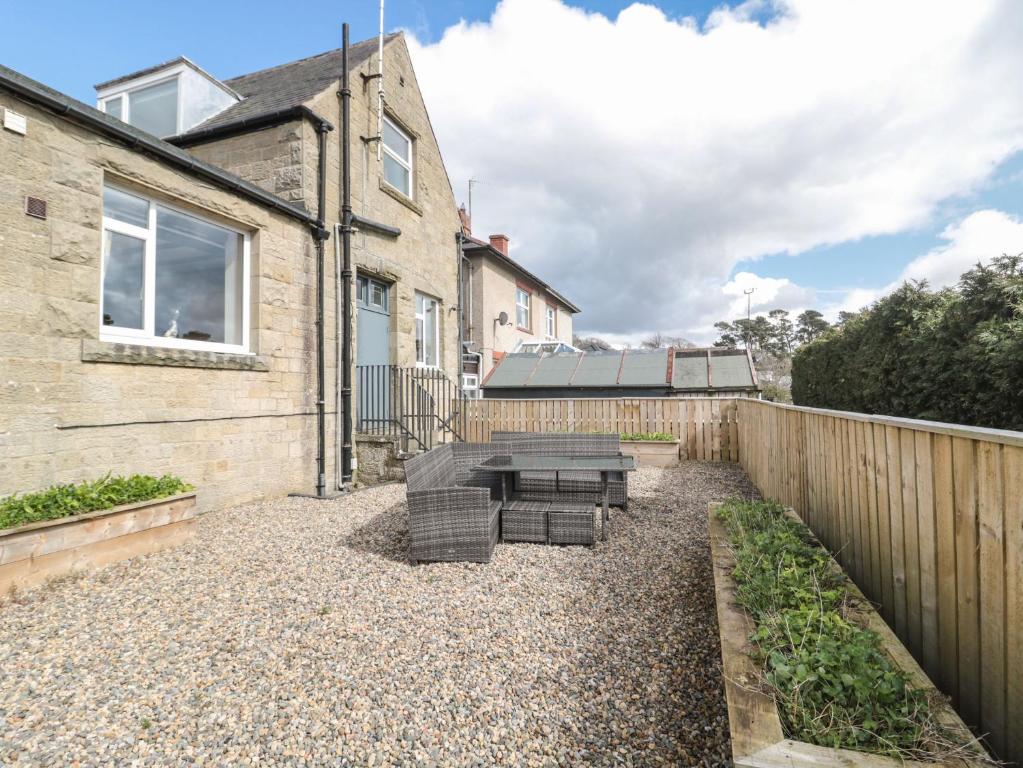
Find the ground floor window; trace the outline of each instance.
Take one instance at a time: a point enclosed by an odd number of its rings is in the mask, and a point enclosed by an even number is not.
[[[415,298],[415,326],[416,360],[418,366],[439,367],[439,300],[416,291]]]
[[[104,189],[101,313],[100,338],[105,340],[183,348],[238,352],[248,351],[249,283],[249,236],[136,194],[108,185]]]

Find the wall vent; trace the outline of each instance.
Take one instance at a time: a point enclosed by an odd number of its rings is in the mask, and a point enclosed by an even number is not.
[[[47,217],[47,202],[39,198],[28,196],[25,199],[25,213],[29,216],[45,220]]]

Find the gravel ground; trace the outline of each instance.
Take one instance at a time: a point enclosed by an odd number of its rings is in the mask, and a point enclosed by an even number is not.
[[[500,545],[491,564],[438,564],[413,567],[407,563],[404,485],[376,487],[333,502],[289,498],[238,507],[203,516],[195,543],[22,593],[0,607],[0,765],[308,765],[365,766],[728,765],[728,742],[705,518],[708,501],[753,490],[735,465],[690,462],[676,470],[641,469],[630,480],[630,510],[613,516],[612,540],[595,548]]]

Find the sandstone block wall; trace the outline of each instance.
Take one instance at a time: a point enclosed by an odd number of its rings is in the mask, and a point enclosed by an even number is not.
[[[0,419],[0,495],[36,490],[53,484],[95,478],[106,473],[175,473],[198,487],[200,508],[208,509],[293,491],[313,491],[315,480],[315,259],[308,226],[141,154],[0,90],[0,108],[9,107],[29,118],[27,136],[0,129]],[[251,233],[252,357],[107,344],[99,340],[102,197],[103,180],[110,180]],[[48,201],[48,219],[34,219],[23,213],[26,194]],[[333,323],[328,321],[328,352],[334,348]],[[333,445],[333,413],[328,418],[328,444]]]

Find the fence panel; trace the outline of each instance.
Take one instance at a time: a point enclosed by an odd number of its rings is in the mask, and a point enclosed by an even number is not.
[[[795,407],[744,399],[736,401],[739,460],[761,492],[797,509],[881,613],[938,686],[950,697],[964,720],[977,730],[1001,759],[1023,763],[1023,633],[1023,433]]]
[[[680,454],[682,459],[738,462],[740,458],[740,428],[736,400],[719,398],[627,398],[615,399],[582,398],[550,400],[496,399],[468,400],[461,404],[461,434],[469,442],[489,442],[493,431],[586,432],[666,432],[680,439]]]

